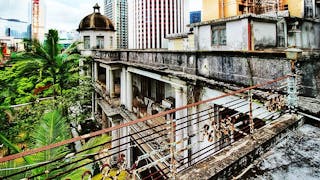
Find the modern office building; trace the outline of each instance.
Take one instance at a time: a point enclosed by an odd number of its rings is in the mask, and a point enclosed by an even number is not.
[[[16,39],[22,39],[27,38],[25,39],[30,39],[31,35],[30,28],[30,24],[26,22],[15,19],[8,19],[0,18],[0,36],[5,36],[12,37]]]
[[[104,3],[104,9],[105,15],[113,21],[116,30],[116,34],[117,48],[124,48],[124,49],[128,48],[128,4],[127,0],[105,0]]]
[[[168,44],[166,37],[169,34],[174,34],[186,32],[187,30],[186,24],[189,24],[189,0],[147,0],[128,0],[128,6],[130,10],[128,15],[129,23],[129,48],[138,49],[144,49],[167,48]]]
[[[194,11],[190,12],[190,24],[194,23],[201,22],[201,11]]]

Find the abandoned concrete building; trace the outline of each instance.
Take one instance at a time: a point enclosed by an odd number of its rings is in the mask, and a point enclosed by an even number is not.
[[[260,16],[252,14],[238,16],[193,24],[194,41],[176,43],[180,46],[186,45],[194,50],[209,50],[202,51],[133,50],[118,50],[111,48],[82,48],[82,54],[94,57],[92,68],[86,73],[93,77],[96,91],[92,97],[93,116],[101,123],[103,128],[111,128],[140,119],[157,116],[149,121],[117,129],[109,133],[113,139],[111,147],[114,161],[124,155],[127,159],[127,167],[135,167],[135,176],[142,178],[148,177],[153,178],[161,175],[170,179],[173,173],[178,177],[186,178],[188,173],[193,172],[194,165],[203,162],[209,157],[274,120],[289,117],[285,112],[289,90],[285,90],[290,83],[286,81],[282,82],[265,83],[292,73],[292,59],[288,58],[284,51],[256,52],[261,48],[275,48],[280,46],[287,47],[292,45],[310,49],[319,48],[319,32],[319,23],[315,21],[301,21],[303,28],[313,29],[311,33],[289,34],[292,32],[279,28],[282,22],[273,17]],[[320,64],[314,61],[320,56],[315,52],[304,52],[304,61],[299,64],[299,72],[302,77],[298,80],[302,87],[299,92],[301,96],[307,96],[313,99],[320,94],[319,72]],[[79,30],[86,45],[86,34],[81,31],[88,29],[93,30],[86,26],[99,27],[99,31],[113,32],[112,23],[108,18],[104,16],[106,24],[99,24],[98,19],[85,23],[81,22]],[[226,95],[230,92],[252,85],[261,84],[266,85],[258,89]],[[169,146],[172,141],[176,142],[175,168],[171,168],[172,159]],[[170,129],[164,126],[173,122],[175,131],[169,139],[170,132],[165,132]],[[201,171],[201,176],[209,178],[218,172],[216,170],[207,174]],[[279,34],[281,30],[289,33],[282,39]],[[103,42],[108,44],[112,39],[105,36]],[[299,102],[295,99],[291,105],[297,107]],[[179,39],[192,36],[179,34]],[[89,42],[88,47],[94,47],[95,42]],[[293,50],[301,58],[302,52]],[[98,40],[101,35],[89,37]],[[205,101],[213,98],[218,98],[211,101]],[[298,36],[303,39],[296,41]],[[296,29],[298,25],[290,29]],[[156,116],[161,113],[165,115]]]
[[[308,20],[303,17],[277,17],[243,13],[253,11],[247,1],[234,1],[242,8],[241,15],[238,8],[235,15],[228,10],[217,14],[203,22],[190,25],[193,29],[192,33],[168,35],[169,49],[136,50],[132,49],[115,49],[114,32],[116,31],[111,20],[100,14],[98,4],[94,8],[94,13],[87,16],[80,22],[78,30],[84,43],[79,48],[82,54],[93,59],[88,70],[82,70],[81,74],[91,76],[95,90],[92,96],[92,120],[102,125],[101,130],[97,131],[42,148],[3,158],[0,162],[22,157],[105,134],[111,136],[111,140],[97,146],[99,150],[89,148],[91,161],[81,166],[74,166],[82,155],[82,151],[54,159],[48,163],[61,163],[63,167],[71,167],[64,171],[54,172],[61,169],[46,170],[32,177],[46,175],[52,179],[63,177],[68,173],[86,167],[85,173],[111,179],[115,176],[124,176],[128,179],[224,179],[241,178],[242,170],[248,168],[253,161],[259,158],[291,131],[307,121],[306,116],[320,121],[320,72],[319,29],[318,10],[312,14],[313,18]],[[98,173],[94,174],[93,162],[98,168]],[[287,1],[280,1],[289,3],[289,11],[292,4]],[[12,178],[17,173],[6,176]],[[320,2],[316,1],[317,9]]]

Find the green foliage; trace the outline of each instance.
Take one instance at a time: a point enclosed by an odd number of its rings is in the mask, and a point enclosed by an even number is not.
[[[2,133],[12,141],[16,142],[22,139],[28,140],[28,134],[23,138],[18,139],[14,137],[19,136],[19,132],[29,132],[34,129],[33,124],[38,122],[40,117],[38,112],[42,113],[55,108],[54,106],[61,107],[63,114],[68,122],[73,119],[80,121],[85,118],[87,110],[83,109],[83,104],[88,103],[92,92],[91,84],[86,83],[80,84],[80,81],[84,82],[79,75],[79,60],[81,57],[77,50],[78,41],[72,44],[62,52],[58,45],[58,34],[56,30],[49,30],[47,39],[43,45],[37,41],[25,42],[32,45],[31,51],[27,52],[17,53],[11,60],[12,67],[8,67],[0,71],[0,107],[8,106],[19,104],[34,103],[25,107],[16,109],[17,113],[13,122],[6,121],[7,115],[2,107],[0,110],[0,119],[4,126],[0,126],[0,133]],[[77,106],[83,114],[70,117],[72,113],[69,108]],[[36,102],[39,98],[53,97],[52,103],[42,103]],[[88,82],[92,81],[89,78]]]
[[[70,138],[70,133],[68,124],[62,116],[60,111],[56,110],[44,114],[35,129],[31,136],[32,142],[32,148],[36,148],[55,143],[65,140]],[[61,172],[86,164],[93,162],[92,154],[98,152],[103,146],[96,147],[95,146],[108,142],[112,139],[110,136],[103,135],[103,136],[96,137],[91,139],[86,143],[82,147],[83,152],[79,153],[74,157],[70,157],[68,161],[63,160],[48,164],[32,170],[29,175],[34,175],[39,174],[47,170],[50,170],[58,166],[62,163],[71,162],[76,162],[70,166],[69,166],[53,171],[45,175],[39,177],[36,179],[45,179],[53,176]],[[32,155],[24,158],[24,160],[20,159],[0,164],[0,168],[13,168],[20,167],[24,165],[32,165],[52,160],[57,158],[67,156],[65,155],[72,152],[67,146],[61,146],[56,148],[55,148]],[[16,145],[11,142],[0,134],[0,139],[4,146],[11,149],[13,153],[21,152],[21,149]],[[78,169],[65,177],[76,179],[81,179],[82,174],[86,171],[91,169],[89,165]],[[6,171],[0,171],[0,176],[8,175],[20,171],[12,170]],[[28,174],[24,174],[19,176],[21,178],[26,176]],[[77,161],[84,157],[88,157],[83,160]],[[94,146],[95,148],[89,149]],[[19,178],[16,175],[15,178]]]
[[[22,152],[21,151],[21,149],[16,145],[9,141],[6,137],[1,134],[0,135],[0,139],[1,143],[15,154],[16,153]]]
[[[57,109],[53,111],[45,114],[42,118],[39,125],[38,126],[32,134],[31,136],[34,141],[33,143],[33,147],[40,147],[55,143],[70,138],[70,134],[69,127],[66,125],[67,123],[65,119]],[[45,160],[51,159],[51,157],[44,157],[46,158],[42,158]]]
[[[82,152],[77,154],[77,158],[73,158],[75,159],[72,161],[76,161],[82,158],[87,156],[88,158],[81,161],[67,168],[70,169],[83,165],[87,164],[90,166],[85,166],[81,168],[79,168],[73,171],[69,174],[67,175],[63,178],[61,179],[68,179],[66,178],[75,179],[81,179],[82,176],[84,172],[89,171],[91,171],[93,163],[93,160],[89,158],[94,153],[98,152],[102,147],[97,145],[100,145],[110,141],[111,139],[111,137],[106,135],[101,135],[103,136],[96,137],[91,139],[82,146],[81,150],[86,150]],[[94,148],[90,149],[92,147],[96,147]],[[89,149],[90,150],[87,150],[85,149]],[[99,147],[97,147],[94,146],[98,146]]]
[[[0,167],[1,169],[14,168],[11,170],[3,171],[0,171],[0,177],[6,176],[16,172],[19,172],[20,169],[15,169],[15,168],[23,166],[27,164],[27,163],[31,164],[32,162],[31,158],[26,156],[27,157],[21,158],[15,159],[15,160],[3,163],[0,163]],[[6,147],[8,150],[9,152],[11,149],[12,153],[19,153],[23,151],[16,145],[11,142],[5,137],[1,134],[0,135],[0,142],[3,143],[4,147]],[[14,177],[18,179],[20,179],[24,177],[25,176],[23,172],[22,174]]]
[[[31,147],[36,148],[41,147],[59,142],[64,140],[70,138],[70,132],[69,127],[59,111],[55,109],[54,111],[46,113],[41,119],[40,123],[31,135],[32,143]],[[37,163],[49,161],[56,158],[63,156],[70,151],[68,149],[66,146],[62,146],[45,151],[38,153],[32,157],[33,163]],[[49,165],[43,166],[35,170],[34,173],[40,173],[59,164],[54,163]]]
[[[26,163],[24,159],[22,158],[17,158],[19,159],[15,159],[15,160],[4,163],[0,163],[0,169],[2,169],[0,172],[0,177],[8,176],[9,175],[20,171],[22,170],[17,168],[25,165],[26,165]],[[22,179],[26,176],[24,175],[26,174],[22,173],[16,176],[13,177],[16,179]],[[3,169],[8,169],[10,168],[12,170],[8,170],[4,171]]]
[[[74,43],[62,52],[58,44],[58,33],[54,30],[49,30],[47,41],[42,45],[38,41],[26,42],[32,44],[30,51],[15,54],[10,62],[13,67],[7,67],[0,71],[0,133],[5,137],[14,145],[22,146],[21,144],[28,149],[39,147],[61,141],[70,137],[69,125],[71,121],[78,122],[87,118],[90,111],[83,105],[90,104],[92,88],[90,77],[83,77],[79,76],[79,60],[81,57],[77,50],[78,42]],[[23,162],[29,164],[43,162],[47,160],[56,158],[70,152],[69,147],[63,147],[41,153],[31,157],[32,163]],[[51,168],[56,165],[52,165],[39,168],[31,173],[42,172],[47,169]],[[14,167],[21,164],[20,162],[9,162],[10,166],[6,163],[5,167]],[[25,103],[29,104],[11,110],[10,106]],[[52,99],[38,101],[41,98],[50,98]],[[11,150],[11,154],[19,151]],[[90,158],[84,162],[91,161]],[[59,173],[57,171],[52,173]]]

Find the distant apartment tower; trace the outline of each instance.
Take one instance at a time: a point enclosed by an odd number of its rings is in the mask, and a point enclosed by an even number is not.
[[[190,24],[194,23],[201,22],[201,11],[194,11],[190,12]]]
[[[113,21],[116,30],[116,34],[117,48],[121,48],[125,49],[128,48],[128,4],[127,0],[105,0],[104,3],[104,9],[105,15]]]
[[[129,14],[129,49],[147,49],[168,48],[168,40],[164,38],[169,34],[173,34],[182,33],[187,31],[186,24],[189,24],[189,0],[128,0]]]

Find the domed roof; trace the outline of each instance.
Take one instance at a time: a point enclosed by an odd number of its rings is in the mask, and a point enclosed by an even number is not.
[[[84,18],[81,21],[77,30],[77,31],[90,30],[94,30],[111,31],[115,31],[114,25],[110,19],[100,13],[100,8],[98,4],[97,4],[93,7],[94,11],[93,13],[88,15]]]

